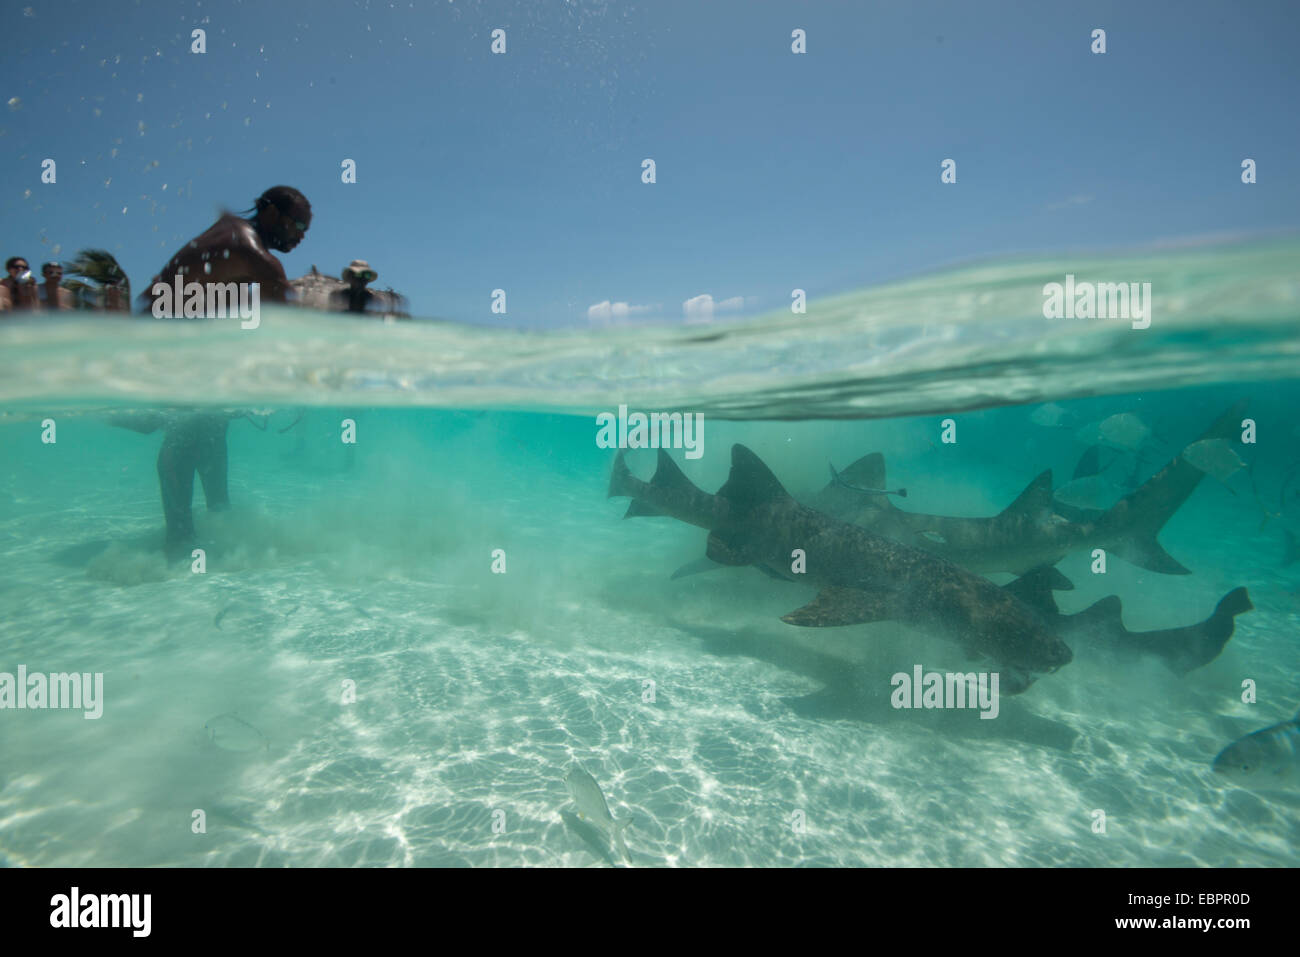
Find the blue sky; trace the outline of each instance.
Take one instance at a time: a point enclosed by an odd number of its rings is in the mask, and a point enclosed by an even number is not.
[[[97,245],[115,251],[138,292],[179,246],[208,226],[222,207],[243,210],[263,188],[286,182],[309,196],[315,219],[305,242],[282,259],[290,277],[364,258],[424,316],[528,326],[587,323],[594,304],[625,301],[636,317],[681,321],[686,300],[710,295],[718,316],[788,307],[793,287],[824,296],[960,260],[1014,253],[1138,245],[1166,238],[1295,228],[1300,210],[1300,129],[1295,120],[1300,3],[907,3],[666,0],[637,4],[576,2],[206,2],[18,2],[6,8],[0,88],[0,230],[6,251],[38,262]],[[1241,158],[1257,160],[1259,184],[1240,184]],[[490,314],[491,290],[507,290],[506,319]],[[207,53],[190,54],[190,30],[207,29]],[[956,159],[958,183],[940,184],[940,162]],[[1090,53],[1090,31],[1106,29],[1108,53]],[[39,182],[43,158],[57,160],[57,184]],[[790,52],[792,29],[807,30],[807,54]],[[505,29],[507,53],[492,55],[490,32]],[[342,184],[340,163],[354,158],[358,183]],[[641,161],[656,161],[657,183],[641,183]]]

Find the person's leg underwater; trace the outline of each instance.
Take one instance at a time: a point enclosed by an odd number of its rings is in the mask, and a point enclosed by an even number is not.
[[[197,469],[204,492],[207,508],[211,511],[223,511],[229,508],[227,432],[230,419],[227,415],[198,416],[202,421],[196,422],[197,444]]]
[[[198,433],[191,418],[184,418],[170,426],[165,433],[158,456],[157,465],[166,529],[164,551],[169,562],[188,558],[196,542],[192,514],[193,481],[199,458]]]

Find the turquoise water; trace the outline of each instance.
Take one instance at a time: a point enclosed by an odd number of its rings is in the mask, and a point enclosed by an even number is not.
[[[1282,493],[1300,454],[1297,247],[1289,242],[1069,263],[1073,274],[1151,280],[1157,290],[1153,327],[1041,318],[1041,285],[1066,273],[1063,261],[983,264],[811,304],[808,315],[763,317],[742,324],[539,332],[435,324],[383,325],[268,310],[256,332],[218,324],[0,322],[0,650],[0,671],[104,673],[103,717],[53,710],[0,711],[0,856],[13,865],[610,865],[612,849],[567,820],[566,769],[579,761],[599,782],[636,865],[1290,865],[1300,833],[1297,791],[1236,786],[1210,775],[1213,756],[1236,737],[1294,714],[1300,700],[1294,643],[1300,618],[1300,564],[1283,565],[1284,530],[1300,531],[1300,503]],[[705,414],[704,455],[676,460],[697,486],[714,492],[727,478],[732,442],[750,446],[800,501],[812,500],[836,467],[880,450],[906,510],[964,516],[996,515],[1044,468],[1064,486],[1088,445],[1081,431],[1122,412],[1136,416],[1152,434],[1104,474],[1150,476],[1239,399],[1257,424],[1258,443],[1234,446],[1249,468],[1221,481],[1207,476],[1158,537],[1192,575],[1158,575],[1111,555],[1104,576],[1077,550],[1057,566],[1077,587],[1056,595],[1065,613],[1118,594],[1130,630],[1166,629],[1203,620],[1227,591],[1245,585],[1253,602],[1221,656],[1188,675],[1074,641],[1074,661],[1003,702],[996,721],[969,711],[894,710],[888,702],[893,673],[976,668],[951,641],[899,623],[800,630],[779,618],[812,599],[815,589],[738,567],[672,580],[673,570],[704,555],[706,531],[668,518],[622,518],[629,500],[606,497],[613,452],[596,445],[598,411],[681,409]],[[229,426],[231,511],[194,510],[206,571],[164,561],[156,461],[160,439],[107,424],[122,411],[196,406],[261,410]],[[643,480],[654,470],[653,452],[632,451],[628,463]],[[1240,700],[1245,679],[1257,683],[1258,703]],[[941,441],[944,418],[956,422],[956,444]],[[344,419],[355,422],[356,444],[341,442]],[[206,833],[192,832],[194,809],[206,812]]]

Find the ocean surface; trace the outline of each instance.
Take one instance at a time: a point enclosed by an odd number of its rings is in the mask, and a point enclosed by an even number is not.
[[[986,262],[809,303],[808,312],[696,325],[529,331],[523,316],[497,327],[430,322],[391,324],[264,308],[259,328],[140,319],[0,322],[0,671],[103,673],[102,716],[71,709],[0,709],[0,862],[13,866],[623,865],[604,833],[576,819],[564,778],[576,762],[598,781],[636,866],[1289,866],[1300,843],[1300,786],[1244,787],[1210,772],[1213,757],[1235,738],[1293,715],[1299,706],[1300,563],[1284,564],[1287,532],[1300,533],[1300,244],[1292,240],[1100,257]],[[1106,466],[1087,491],[1101,510],[1152,476],[1238,401],[1255,425],[1255,443],[1231,442],[1245,468],[1204,479],[1158,534],[1161,545],[1192,574],[1158,574],[1109,554],[1104,575],[1084,548],[1057,565],[1076,587],[1055,596],[1066,614],[1117,594],[1130,631],[1168,629],[1203,621],[1226,592],[1244,585],[1253,604],[1216,660],[1184,675],[1159,660],[1072,642],[1074,661],[1001,702],[1000,713],[892,708],[891,675],[985,669],[944,637],[892,622],[820,629],[783,624],[816,590],[741,566],[672,580],[672,571],[703,556],[707,531],[666,517],[623,518],[629,499],[606,497],[615,451],[598,446],[596,414],[628,409],[703,414],[702,456],[670,453],[693,483],[712,493],[727,480],[733,442],[751,447],[798,500],[811,501],[837,469],[879,450],[900,509],[955,516],[995,516],[1046,468],[1065,487],[1091,446]],[[111,425],[110,419],[162,409],[174,424],[195,410],[229,410],[230,511],[209,513],[196,486],[193,512],[207,567],[165,561],[157,463],[161,437]],[[1153,322],[1043,318],[1043,286],[1070,273],[1082,280],[1152,282]],[[655,470],[655,452],[633,449],[626,460],[642,480]]]

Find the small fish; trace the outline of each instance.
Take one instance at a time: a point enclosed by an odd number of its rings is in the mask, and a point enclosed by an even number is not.
[[[907,488],[901,488],[897,490],[888,490],[864,487],[851,484],[844,480],[832,464],[828,463],[833,482],[847,489],[868,494],[883,495],[895,495],[901,497],[907,497]]]
[[[269,750],[269,743],[262,732],[233,713],[226,713],[209,720],[204,726],[207,739],[211,744],[220,749],[233,752],[244,753],[262,750]]]
[[[1053,495],[1055,500],[1068,506],[1081,509],[1102,510],[1109,508],[1123,495],[1123,490],[1112,482],[1098,475],[1073,480],[1056,490]]]
[[[1226,484],[1231,477],[1246,466],[1226,439],[1216,438],[1196,442],[1186,447],[1182,454],[1183,459],[1198,469]]]
[[[1098,430],[1104,439],[1113,446],[1130,451],[1136,451],[1151,436],[1151,429],[1132,413],[1121,413],[1108,417],[1099,424]]]
[[[1046,428],[1059,427],[1070,427],[1074,420],[1074,415],[1056,403],[1048,403],[1035,409],[1029,416],[1030,421],[1035,424]]]
[[[615,822],[608,808],[604,795],[595,779],[580,766],[575,764],[566,775],[565,783],[577,809],[579,818],[589,822],[611,835],[626,861],[631,864],[631,858],[621,834],[627,823],[619,824]]]
[[[940,533],[930,530],[920,531],[920,536],[934,543],[942,545],[946,545],[947,541]]]
[[[1300,767],[1300,712],[1294,718],[1251,733],[1230,744],[1215,757],[1212,767],[1214,772],[1224,775],[1236,783],[1268,785],[1296,780],[1296,770]]]

